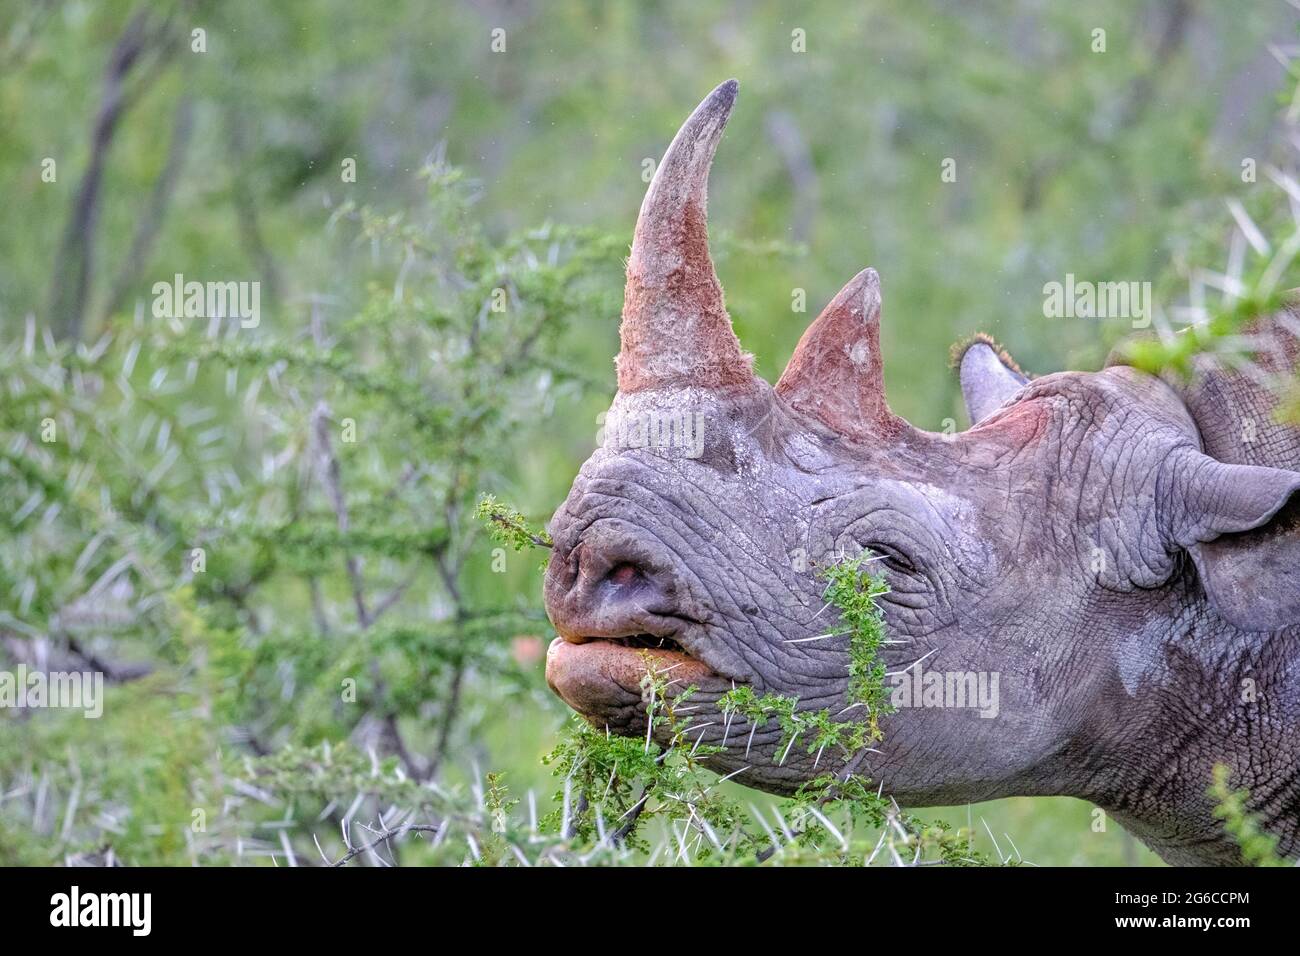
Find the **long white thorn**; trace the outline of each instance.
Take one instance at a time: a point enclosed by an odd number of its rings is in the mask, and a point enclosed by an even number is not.
[[[809,810],[835,838],[839,843],[843,851],[847,851],[849,847],[847,841],[838,829],[833,825],[829,819],[814,806],[810,806]]]
[[[905,673],[913,668],[938,651],[938,647],[928,652],[920,658],[898,671],[894,672],[890,672],[885,675],[889,677],[898,676]]]
[[[882,828],[877,844],[866,861],[866,865],[870,865],[875,859],[883,845],[888,832],[887,828]]]
[[[751,769],[751,765],[747,765],[720,778],[716,783],[722,783],[734,777],[747,770]]]
[[[1004,858],[996,839],[993,834],[986,821],[981,816],[981,822],[989,836],[999,860],[1003,863],[1007,862],[1007,858]]]
[[[1244,237],[1259,255],[1268,255],[1271,251],[1270,245],[1256,224],[1246,211],[1240,202],[1234,198],[1230,198],[1226,202]],[[1239,271],[1235,275],[1240,276]]]
[[[840,636],[851,633],[845,629],[840,631],[834,631],[810,637],[786,640],[782,643],[789,644],[798,644],[822,640],[828,638]]]

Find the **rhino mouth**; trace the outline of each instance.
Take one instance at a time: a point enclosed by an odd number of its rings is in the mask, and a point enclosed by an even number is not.
[[[657,636],[646,633],[642,633],[628,636],[608,638],[592,638],[592,640],[605,640],[626,647],[653,651],[664,650],[689,655],[685,648],[672,637],[664,636]]]
[[[609,637],[560,636],[552,641],[547,653],[546,678],[551,689],[567,704],[594,724],[618,732],[638,733],[644,730],[644,714],[649,676],[662,677],[666,682],[665,693],[676,696],[691,686],[701,690],[720,692],[733,686],[733,682],[690,653],[674,636],[637,633],[629,635]]]

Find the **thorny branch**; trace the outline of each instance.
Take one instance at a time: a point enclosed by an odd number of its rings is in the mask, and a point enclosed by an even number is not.
[[[431,824],[417,824],[411,823],[392,828],[383,828],[371,842],[355,847],[351,847],[347,853],[337,861],[331,862],[321,850],[322,857],[329,867],[335,868],[342,867],[362,853],[369,852],[380,845],[411,832],[431,833],[436,835],[440,829],[439,825]],[[346,826],[344,832],[346,837]]]

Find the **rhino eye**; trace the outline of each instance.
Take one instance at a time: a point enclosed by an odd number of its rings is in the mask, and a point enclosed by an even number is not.
[[[890,545],[879,542],[869,542],[865,544],[866,549],[879,556],[883,565],[890,570],[906,573],[913,573],[917,570],[915,564],[902,552]]]

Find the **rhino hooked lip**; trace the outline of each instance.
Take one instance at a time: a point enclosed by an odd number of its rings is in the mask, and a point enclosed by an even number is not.
[[[552,690],[571,707],[597,726],[607,726],[614,730],[631,730],[644,727],[645,699],[644,680],[649,673],[663,675],[668,681],[668,693],[676,695],[691,687],[721,693],[732,686],[732,682],[689,653],[674,638],[638,634],[622,637],[608,638],[577,636],[561,636],[554,639],[548,649],[546,661],[546,679]]]

